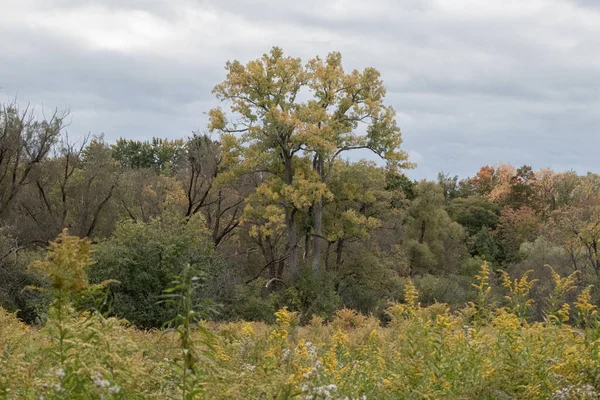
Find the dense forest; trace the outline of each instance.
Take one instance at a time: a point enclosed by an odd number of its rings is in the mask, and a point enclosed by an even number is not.
[[[227,63],[225,80],[213,89],[224,108],[211,109],[208,130],[177,141],[157,138],[146,141],[122,139],[110,144],[101,137],[72,138],[66,134],[64,113],[38,120],[28,108],[15,103],[3,104],[0,117],[0,304],[28,323],[43,322],[49,301],[43,294],[22,290],[28,286],[45,284],[44,278],[27,267],[65,227],[71,235],[92,239],[94,263],[88,273],[93,282],[115,279],[110,286],[112,312],[142,327],[159,327],[171,317],[167,308],[156,303],[163,290],[188,265],[204,282],[197,294],[206,318],[225,320],[272,320],[274,311],[285,306],[307,318],[314,314],[328,317],[342,306],[381,316],[390,301],[399,300],[406,278],[413,278],[424,305],[438,301],[459,306],[471,300],[470,287],[483,260],[488,261],[501,284],[501,272],[519,276],[531,269],[531,279],[538,279],[530,318],[540,320],[551,274],[548,263],[561,275],[578,271],[577,284],[582,288],[597,282],[600,271],[600,175],[589,173],[581,177],[572,171],[559,172],[500,164],[484,166],[472,177],[459,178],[441,172],[436,181],[410,181],[403,172],[414,167],[400,147],[402,141],[392,108],[385,103],[385,88],[377,69],[345,72],[338,52],[305,64],[275,48],[268,55],[244,65],[236,61]],[[346,161],[352,152],[354,160],[372,153],[383,161]]]
[[[415,166],[401,148],[402,140],[394,109],[386,103],[384,82],[375,68],[345,72],[339,52],[304,63],[276,49],[249,63],[227,62],[225,79],[212,90],[222,106],[209,111],[207,128],[182,139],[131,140],[125,137],[111,144],[101,136],[69,136],[66,112],[43,116],[14,101],[0,106],[0,395],[9,398],[294,398],[523,398],[592,399],[600,388],[600,324],[596,309],[600,271],[600,175],[493,163],[482,167],[474,176],[461,178],[440,172],[436,180],[411,181],[404,173]]]

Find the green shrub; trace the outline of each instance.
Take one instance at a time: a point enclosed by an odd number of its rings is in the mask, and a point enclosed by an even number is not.
[[[164,303],[157,304],[163,291],[176,276],[180,275],[184,267],[189,264],[192,274],[205,279],[212,274],[215,267],[213,252],[202,218],[198,216],[187,219],[167,214],[161,218],[153,220],[149,223],[127,221],[119,224],[113,236],[97,245],[93,254],[95,263],[90,270],[90,279],[94,282],[100,282],[109,279],[115,279],[120,283],[112,286],[114,314],[128,320],[138,326],[146,328],[160,327],[164,322],[173,318],[175,312],[172,306]],[[195,302],[199,303],[203,296],[201,290],[197,290]]]

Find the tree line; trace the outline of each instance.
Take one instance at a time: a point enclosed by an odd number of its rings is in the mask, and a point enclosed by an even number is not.
[[[578,286],[594,285],[600,277],[600,176],[500,164],[484,166],[473,177],[463,178],[440,173],[436,181],[412,181],[403,172],[414,167],[401,147],[402,139],[393,108],[385,102],[386,89],[377,69],[344,70],[339,52],[304,62],[276,48],[245,65],[237,61],[226,63],[226,78],[212,90],[223,105],[210,111],[207,129],[180,140],[154,139],[146,141],[121,139],[109,144],[102,136],[74,139],[65,132],[66,113],[37,118],[33,111],[14,102],[0,106],[0,305],[29,323],[43,323],[49,299],[28,287],[45,284],[43,278],[27,267],[43,256],[47,245],[67,227],[69,234],[92,239],[94,263],[87,272],[93,283],[111,280],[106,309],[142,327],[157,327],[174,316],[168,305],[158,302],[163,290],[187,268],[202,280],[195,299],[206,318],[270,320],[276,309],[286,306],[308,320],[313,314],[327,317],[342,306],[381,316],[390,301],[401,299],[407,278],[414,280],[424,305],[440,301],[456,306],[472,300],[471,284],[484,260],[497,272],[495,286],[502,286],[503,273],[519,276],[529,270],[540,283],[532,294],[540,308],[533,308],[531,318],[543,318],[542,308],[550,290],[552,267],[562,275],[577,271]],[[346,160],[351,153],[376,155],[382,162]],[[496,290],[497,303],[504,301]]]

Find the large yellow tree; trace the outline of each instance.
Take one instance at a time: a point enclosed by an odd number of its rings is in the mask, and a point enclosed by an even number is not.
[[[297,214],[304,209],[311,215],[313,244],[312,266],[317,269],[322,260],[321,254],[324,241],[323,226],[323,201],[334,200],[327,186],[331,166],[346,151],[361,149],[370,150],[386,160],[392,168],[408,167],[407,154],[400,150],[401,137],[393,109],[384,103],[386,91],[378,71],[372,67],[347,73],[343,70],[341,53],[331,53],[324,59],[317,57],[305,64],[298,58],[284,56],[283,50],[275,46],[269,53],[244,65],[238,61],[226,62],[227,78],[212,90],[218,98],[230,106],[227,114],[220,107],[210,111],[210,129],[220,133],[229,147],[225,150],[241,154],[243,170],[264,173],[264,178],[255,200],[261,203],[261,207],[253,206],[250,198],[247,204],[256,222],[256,209],[269,209],[268,228],[263,233],[272,234],[275,209],[281,214],[281,225],[287,235],[286,260],[293,278],[299,271]],[[259,236],[262,230],[255,225],[253,232]]]

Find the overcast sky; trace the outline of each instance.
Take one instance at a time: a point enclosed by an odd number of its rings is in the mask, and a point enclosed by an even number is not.
[[[600,171],[600,0],[585,0],[171,0],[2,0],[0,10],[0,102],[14,98],[46,109],[70,107],[70,136],[104,133],[109,142],[121,137],[147,139],[153,136],[179,138],[206,127],[205,112],[217,104],[210,89],[225,78],[224,62],[235,58],[243,62],[257,58],[276,44],[288,54],[306,59],[335,50],[342,52],[346,70],[371,66],[380,70],[388,91],[388,101],[397,111],[406,149],[419,167],[408,175],[417,178],[434,178],[440,170],[465,177],[474,174],[482,165],[503,162],[553,168],[557,170]]]

